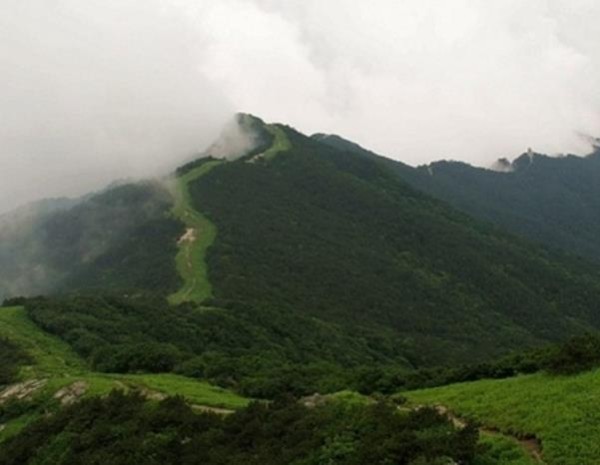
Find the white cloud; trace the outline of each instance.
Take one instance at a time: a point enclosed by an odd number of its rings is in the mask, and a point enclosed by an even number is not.
[[[4,0],[0,6],[0,104],[2,108],[0,131],[0,187],[3,196],[25,196],[33,178],[41,188],[34,194],[81,190],[118,174],[145,173],[207,142],[218,124],[235,109],[293,125],[306,132],[336,132],[384,154],[415,164],[442,158],[454,158],[487,165],[500,156],[515,156],[530,146],[541,152],[585,152],[589,148],[579,134],[600,135],[600,28],[600,5],[591,0],[376,0],[368,3],[349,0],[85,0]]]
[[[229,101],[197,68],[201,50],[192,43],[180,14],[157,0],[134,1],[70,0],[3,0],[0,4],[0,159],[0,210],[46,195],[72,195],[101,187],[115,178],[148,175],[164,171],[209,144],[234,111]]]

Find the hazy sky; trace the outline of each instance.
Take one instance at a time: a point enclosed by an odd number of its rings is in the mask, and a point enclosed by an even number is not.
[[[489,166],[498,156],[514,157],[530,146],[536,151],[585,153],[589,148],[583,135],[600,135],[600,2],[589,0],[269,0],[0,0],[0,211],[40,196],[73,194],[101,186],[113,178],[158,173],[209,144],[234,111],[252,112],[270,121],[286,122],[305,132],[331,132],[344,135],[376,151],[415,165],[446,157]]]

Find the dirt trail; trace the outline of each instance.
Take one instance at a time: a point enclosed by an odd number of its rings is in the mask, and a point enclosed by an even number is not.
[[[85,394],[88,388],[88,383],[84,381],[77,381],[59,390],[54,394],[54,398],[60,401],[61,405],[65,406],[70,405],[74,403]]]
[[[162,401],[170,396],[166,393],[130,383],[125,383],[118,381],[117,383],[121,389],[127,390],[131,389],[136,390],[146,399],[156,401]],[[229,415],[235,412],[235,410],[198,404],[190,404],[190,407],[197,412],[209,412],[221,415]]]
[[[181,244],[185,242],[194,242],[196,238],[196,231],[194,228],[188,227],[185,232],[178,241],[178,244]]]
[[[481,434],[494,435],[500,435],[512,438],[523,448],[532,459],[540,464],[544,465],[545,463],[542,456],[542,444],[540,440],[534,436],[520,437],[505,433],[496,428],[481,426],[478,429]],[[437,412],[448,417],[457,428],[464,428],[467,424],[465,420],[455,414],[445,406],[441,405],[433,406]]]

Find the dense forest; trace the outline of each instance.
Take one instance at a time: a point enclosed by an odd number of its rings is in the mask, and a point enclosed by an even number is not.
[[[585,157],[571,155],[567,156],[552,157],[536,153],[524,153],[511,163],[506,160],[499,161],[500,170],[485,169],[454,161],[439,161],[416,169],[397,161],[382,157],[338,136],[318,134],[313,138],[342,150],[348,150],[374,160],[392,170],[403,180],[419,190],[441,199],[477,218],[492,222],[505,229],[558,249],[562,249],[589,259],[600,260],[600,215],[600,152],[597,147],[594,152]]]
[[[30,357],[23,349],[13,342],[0,336],[0,388],[16,380],[20,367],[30,362]]]
[[[115,186],[99,193],[50,211],[34,211],[29,215],[24,214],[0,224],[0,297],[10,297],[23,294],[31,295],[86,288],[152,289],[163,293],[175,290],[181,282],[173,266],[173,258],[176,253],[176,241],[184,227],[168,215],[172,202],[169,192],[157,181]]]
[[[408,186],[376,161],[311,140],[288,128],[286,132],[294,148],[265,163],[234,162],[220,165],[190,187],[198,206],[217,226],[219,233],[208,253],[210,277],[217,299],[241,301],[256,307],[308,316],[339,325],[349,332],[369,330],[375,335],[390,334],[404,357],[413,367],[482,360],[519,347],[530,346],[575,334],[600,322],[595,303],[600,296],[599,277],[593,267],[548,251],[472,219]]]
[[[200,307],[192,305],[169,306],[154,295],[137,294],[131,297],[99,295],[28,299],[25,303],[30,317],[43,329],[62,338],[96,370],[115,373],[171,372],[206,380],[256,398],[275,398],[285,394],[308,395],[316,392],[327,393],[350,389],[366,394],[392,394],[400,391],[482,379],[497,379],[543,371],[555,374],[573,374],[600,366],[600,336],[590,333],[574,337],[560,343],[515,352],[495,360],[477,363],[414,369],[374,350],[359,338],[354,338],[335,325],[293,314],[269,312],[239,304],[231,304],[220,307]],[[13,374],[19,363],[25,363],[24,354],[5,341],[7,346],[3,354],[5,374]]]
[[[265,465],[316,465],[342,463],[346,465],[363,464],[434,465],[446,463],[468,463],[478,454],[477,429],[471,426],[458,428],[447,418],[428,408],[402,414],[393,404],[381,403],[370,404],[333,402],[311,408],[293,400],[283,400],[270,404],[254,403],[245,409],[225,417],[209,413],[197,414],[180,398],[169,398],[158,403],[149,403],[136,393],[126,394],[115,391],[105,398],[90,398],[33,423],[20,434],[4,442],[0,451],[0,463],[7,465],[50,463],[54,465],[148,464]]]
[[[172,195],[161,184],[148,182],[117,186],[73,203],[51,203],[43,214],[26,218],[31,232],[15,243],[20,223],[0,231],[21,248],[14,251],[0,243],[0,253],[14,261],[19,254],[55,275],[53,281],[39,282],[39,289],[52,289],[51,296],[6,298],[4,306],[25,306],[23,317],[66,342],[90,369],[112,379],[122,374],[172,373],[169,378],[197,383],[189,377],[207,381],[260,401],[227,416],[206,412],[180,398],[153,398],[129,385],[102,398],[84,394],[75,404],[62,407],[48,395],[0,402],[0,424],[22,423],[23,431],[6,436],[0,449],[0,464],[169,463],[319,465],[328,463],[434,465],[453,463],[501,463],[487,460],[474,425],[464,427],[435,410],[411,405],[411,390],[479,380],[508,378],[537,372],[550,382],[600,366],[600,316],[595,308],[600,296],[600,275],[592,264],[501,231],[496,226],[474,219],[403,181],[398,167],[340,139],[335,144],[326,136],[308,138],[287,127],[277,125],[274,132],[263,130],[256,147],[237,160],[221,162],[189,185],[193,206],[213,223],[218,234],[206,253],[211,295],[200,303],[169,304],[167,296],[182,284],[174,263],[184,226],[171,215]],[[22,367],[35,362],[15,341],[0,337],[0,386],[21,380]],[[268,157],[253,157],[273,143],[273,133],[283,148]],[[204,157],[178,169],[180,175],[213,159]],[[245,123],[262,129],[262,121],[247,116]],[[355,391],[350,400],[333,393],[343,390]]]
[[[174,372],[193,377],[204,378],[254,397],[272,398],[287,392],[300,395],[341,390],[358,383],[367,367],[393,365],[395,370],[409,371],[409,363],[403,362],[391,336],[371,334],[367,331],[350,333],[336,325],[298,314],[251,306],[242,303],[213,301],[213,306],[198,306],[190,304],[171,306],[154,295],[111,296],[95,294],[29,299],[26,304],[29,317],[43,329],[64,339],[97,370],[109,372]]]
[[[535,350],[489,362],[514,350],[535,347],[575,335],[600,324],[594,305],[600,295],[599,278],[592,266],[541,248],[472,219],[400,181],[394,173],[370,157],[335,148],[283,127],[294,147],[272,159],[249,163],[246,159],[221,164],[191,185],[192,201],[218,226],[216,241],[208,250],[208,266],[214,297],[200,304],[169,306],[159,293],[175,282],[173,260],[160,243],[175,247],[175,233],[144,223],[145,234],[134,233],[122,243],[127,253],[116,247],[95,261],[90,273],[80,272],[73,280],[109,290],[62,297],[29,299],[26,304],[29,316],[44,329],[63,338],[97,370],[111,372],[173,372],[207,379],[254,397],[273,398],[284,392],[302,395],[317,391],[328,392],[350,387],[364,393],[383,392],[491,377],[495,378],[547,369],[548,361]],[[152,293],[141,292],[140,287],[152,289]],[[162,217],[160,225],[172,221]]]

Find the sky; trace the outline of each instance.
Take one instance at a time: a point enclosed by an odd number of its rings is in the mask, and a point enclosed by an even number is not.
[[[381,154],[415,165],[441,159],[454,159],[488,167],[499,157],[514,158],[531,146],[537,153],[589,153],[589,137],[600,135],[600,2],[587,0],[374,0],[367,2],[347,0],[0,0],[0,212],[39,197],[80,194],[103,186],[114,179],[161,174],[209,146],[236,111],[251,112],[268,121],[287,123],[306,133],[337,133]]]

